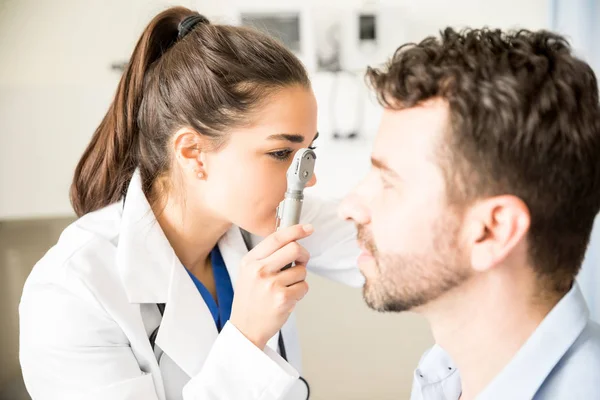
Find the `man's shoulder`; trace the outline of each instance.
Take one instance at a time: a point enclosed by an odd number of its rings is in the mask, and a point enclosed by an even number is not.
[[[600,398],[600,325],[592,321],[588,321],[587,325],[547,378],[537,394],[536,399],[566,398]]]
[[[567,370],[574,369],[576,370],[581,368],[588,369],[595,373],[599,380],[594,383],[600,386],[600,325],[590,320],[582,332],[561,361],[561,366]]]

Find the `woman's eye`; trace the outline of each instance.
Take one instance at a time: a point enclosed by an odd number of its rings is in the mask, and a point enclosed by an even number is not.
[[[292,151],[290,150],[278,150],[280,151],[276,151],[269,153],[268,154],[274,158],[282,161],[287,160],[292,153]]]

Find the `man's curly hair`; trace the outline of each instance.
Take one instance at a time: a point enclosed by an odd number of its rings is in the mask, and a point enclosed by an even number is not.
[[[449,107],[449,123],[447,135],[439,144],[440,166],[445,174],[449,201],[462,206],[483,197],[506,194],[515,195],[525,202],[531,214],[531,225],[528,235],[529,257],[539,275],[551,285],[551,289],[561,292],[568,290],[582,263],[595,217],[600,208],[600,109],[596,76],[588,64],[573,55],[569,43],[561,36],[551,32],[522,30],[508,33],[498,30],[484,29],[457,31],[447,27],[438,37],[430,37],[417,44],[408,44],[399,48],[386,66],[380,69],[369,68],[367,78],[384,107],[398,109],[413,107],[433,98],[444,99]]]

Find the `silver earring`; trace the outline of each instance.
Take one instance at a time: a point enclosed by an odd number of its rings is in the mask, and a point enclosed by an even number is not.
[[[197,175],[198,179],[203,179],[204,177],[204,173],[202,172],[198,172]]]

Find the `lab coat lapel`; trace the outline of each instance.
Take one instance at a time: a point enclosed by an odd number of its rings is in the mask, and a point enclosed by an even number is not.
[[[218,334],[213,318],[206,304],[186,271],[177,258],[174,258],[169,287],[169,294],[164,313],[155,343],[187,374],[192,377],[199,373]]]
[[[167,303],[155,343],[189,376],[194,376],[199,372],[208,353],[218,333],[211,313],[184,267],[180,262],[158,223],[142,189],[140,173],[136,171],[131,180],[124,203],[117,253],[117,262],[122,281],[130,303]]]

